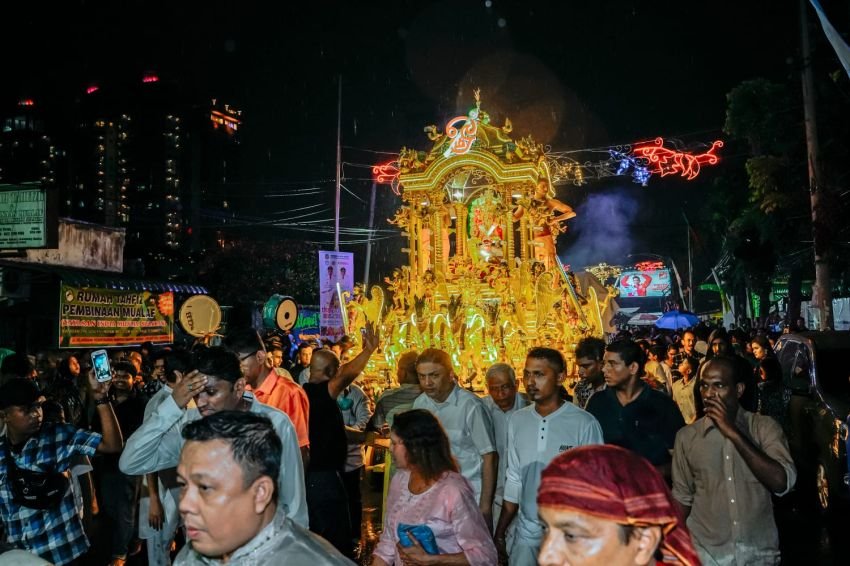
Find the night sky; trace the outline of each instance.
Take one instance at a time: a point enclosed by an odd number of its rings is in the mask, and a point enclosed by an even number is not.
[[[317,186],[330,207],[335,161],[337,76],[343,75],[343,157],[348,189],[367,201],[369,165],[404,146],[430,147],[421,129],[427,124],[440,124],[471,106],[473,88],[481,87],[484,108],[498,125],[508,116],[514,124],[514,139],[529,134],[558,151],[603,146],[665,136],[693,144],[722,138],[726,93],[743,80],[760,76],[782,81],[795,77],[799,35],[797,2],[716,1],[480,2],[305,2],[273,7],[271,3],[163,2],[22,2],[4,6],[4,31],[0,38],[4,60],[3,105],[23,95],[42,100],[70,100],[79,95],[89,81],[131,80],[149,69],[203,100],[216,96],[244,110],[243,146],[244,198],[269,214],[304,205],[297,199],[270,199],[263,196]],[[671,254],[683,262],[685,228],[680,210],[695,214],[710,187],[711,168],[696,182],[656,180],[644,189],[627,180],[559,189],[559,197],[578,208],[592,195],[610,195],[620,203],[626,238],[633,240],[623,251]],[[364,205],[346,194],[343,225],[362,226]],[[590,230],[605,236],[606,222],[597,218],[592,227],[575,220],[573,235],[561,243],[561,250]],[[380,187],[379,219],[389,216],[396,202],[387,188]],[[400,241],[384,240],[380,257],[391,257]],[[742,156],[729,155],[726,165],[740,165]],[[706,250],[706,263],[716,251]]]

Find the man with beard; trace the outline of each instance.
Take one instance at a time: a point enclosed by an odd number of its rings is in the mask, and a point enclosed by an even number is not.
[[[599,424],[592,415],[561,398],[558,391],[565,378],[566,363],[561,353],[554,349],[539,347],[528,352],[523,375],[529,399],[535,404],[519,410],[510,418],[508,426],[507,468],[503,508],[494,537],[502,565],[507,562],[506,533],[512,519],[520,513],[509,561],[510,566],[535,566],[545,527],[538,517],[536,497],[542,471],[554,457],[575,447],[603,443],[603,435]]]

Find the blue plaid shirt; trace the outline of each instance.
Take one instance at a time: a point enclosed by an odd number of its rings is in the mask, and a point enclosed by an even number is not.
[[[13,504],[13,496],[7,480],[7,468],[4,454],[9,449],[8,440],[4,438],[0,445],[0,515],[4,528],[7,542],[36,554],[57,566],[67,564],[87,551],[89,545],[76,509],[73,493],[70,488],[57,508],[46,510],[32,509]],[[100,434],[83,430],[65,424],[44,424],[38,433],[27,441],[19,455],[13,455],[15,463],[19,468],[43,472],[68,472],[75,454],[93,456],[102,438]]]

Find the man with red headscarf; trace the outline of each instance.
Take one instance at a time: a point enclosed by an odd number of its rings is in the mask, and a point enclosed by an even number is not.
[[[576,447],[556,457],[543,472],[537,498],[540,516],[548,526],[538,559],[541,566],[581,565],[640,566],[660,563],[699,566],[700,562],[683,519],[662,476],[651,463],[633,452],[614,445]]]

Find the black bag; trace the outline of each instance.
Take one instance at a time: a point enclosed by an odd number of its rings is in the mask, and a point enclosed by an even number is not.
[[[37,472],[17,467],[11,455],[11,446],[6,442],[5,459],[7,471],[7,478],[13,497],[13,503],[25,507],[35,509],[50,509],[58,507],[69,487],[69,480],[65,474],[54,472]]]

